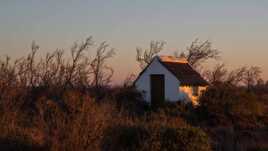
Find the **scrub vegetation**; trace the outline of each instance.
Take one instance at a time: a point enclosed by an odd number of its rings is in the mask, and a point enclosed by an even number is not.
[[[213,150],[220,151],[268,150],[268,82],[264,82],[260,77],[261,70],[257,67],[242,67],[229,72],[222,63],[211,70],[201,70],[202,63],[207,60],[219,58],[219,51],[211,48],[211,43],[195,41],[185,52],[179,55],[185,55],[195,68],[200,69],[204,76],[211,84],[207,91],[199,98],[200,105],[194,108],[191,104],[167,103],[158,108],[152,108],[142,100],[142,95],[132,87],[133,75],[127,77],[124,85],[115,87],[110,85],[114,70],[110,67],[108,62],[115,54],[115,50],[105,42],[96,45],[91,36],[79,44],[75,43],[67,56],[65,50],[57,50],[42,57],[36,57],[39,46],[33,42],[30,55],[14,60],[6,56],[0,60],[0,150],[49,150],[53,151],[70,150],[86,151],[90,150],[113,151],[134,151],[138,150],[145,151],[175,150],[180,151],[209,151]],[[151,42],[150,50],[146,50],[142,56],[142,49],[137,49],[137,60],[142,68],[147,64],[152,56],[161,51],[164,46],[165,42]]]

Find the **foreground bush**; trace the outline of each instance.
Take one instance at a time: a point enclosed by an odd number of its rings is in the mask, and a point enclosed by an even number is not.
[[[227,85],[220,85],[218,86],[214,86],[208,89],[208,90],[200,99],[200,105],[196,110],[199,118],[199,122],[205,122],[211,126],[216,125],[231,126],[235,126],[238,128],[256,128],[264,125],[260,119],[264,116],[265,111],[264,107],[262,103],[255,94],[251,93],[235,87],[231,87]]]
[[[103,150],[116,151],[123,151],[127,150],[132,151],[138,150],[143,151],[161,151],[165,150],[170,151],[168,150],[177,151],[197,151],[195,150],[203,151],[207,151],[211,150],[208,137],[203,131],[197,128],[190,127],[180,128],[175,128],[163,127],[155,129],[150,129],[143,126],[117,126],[109,129],[105,138],[103,146]]]
[[[212,141],[212,145],[215,150],[221,150],[225,151],[234,150],[250,150],[254,148],[259,148],[260,150],[268,147],[266,141],[268,137],[266,119],[267,109],[265,109],[265,105],[262,98],[251,92],[247,91],[242,88],[239,88],[228,85],[222,84],[210,87],[204,95],[200,99],[200,105],[192,113],[194,117],[194,123],[199,126],[203,128],[210,137]]]
[[[145,114],[147,110],[148,112],[149,110],[149,105],[145,102],[144,102],[142,94],[135,89],[135,88],[131,86],[129,87],[124,87],[115,89],[115,90],[113,93],[113,98],[112,98],[116,104],[117,109],[124,113],[125,114],[131,116],[140,116]]]
[[[96,101],[88,95],[78,90],[73,90],[65,90],[63,94],[56,97],[57,99],[53,101],[53,97],[47,96],[46,91],[35,97],[35,101],[21,108],[21,105],[17,104],[11,108],[5,108],[5,112],[2,111],[0,125],[0,147],[3,146],[8,149],[19,150],[24,148],[28,150],[32,149],[57,151],[60,150],[70,151],[77,150],[81,151],[94,150],[146,150],[179,149],[188,150],[192,147],[203,146],[208,149],[209,145],[207,136],[199,129],[189,127],[183,119],[178,116],[172,116],[168,113],[160,110],[159,112],[145,112],[139,116],[126,116],[131,110],[124,111],[125,104],[118,108],[118,102],[108,100]],[[123,93],[118,93],[117,97],[124,100]],[[135,112],[139,105],[131,105]],[[23,97],[22,100],[27,99],[27,97]],[[4,102],[9,100],[1,100]],[[190,146],[189,142],[193,142]]]

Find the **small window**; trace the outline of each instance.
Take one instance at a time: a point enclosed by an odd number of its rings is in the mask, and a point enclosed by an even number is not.
[[[198,86],[193,86],[192,89],[193,96],[198,96],[198,92],[199,92]]]

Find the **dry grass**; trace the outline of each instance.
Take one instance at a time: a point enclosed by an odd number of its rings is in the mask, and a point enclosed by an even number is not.
[[[68,110],[66,110],[52,100],[50,100],[45,96],[40,96],[35,104],[37,109],[33,115],[23,110],[13,113],[9,111],[2,115],[1,120],[0,132],[2,140],[15,140],[33,149],[36,147],[42,148],[53,151],[64,150],[82,150],[121,150],[119,144],[124,144],[123,142],[131,143],[133,139],[126,136],[127,138],[121,136],[128,135],[128,131],[132,131],[133,127],[138,127],[145,130],[150,137],[146,138],[146,143],[141,144],[141,148],[134,148],[134,150],[162,150],[163,147],[168,148],[165,145],[166,136],[171,130],[179,134],[170,138],[171,143],[178,143],[186,138],[185,134],[189,140],[190,139],[203,140],[203,142],[197,141],[198,146],[206,145],[205,150],[209,150],[209,142],[206,134],[199,129],[194,128],[189,125],[181,118],[167,115],[165,112],[151,113],[147,113],[142,116],[136,116],[138,117],[124,115],[127,112],[118,109],[111,101],[104,101],[104,103],[98,103],[92,98],[78,91],[72,90],[74,91],[68,91],[62,96]],[[112,143],[114,148],[105,149],[109,141],[118,141]],[[181,133],[188,130],[192,135]],[[184,144],[185,147],[194,145],[192,144]],[[29,118],[30,116],[31,120],[25,120],[25,118]],[[193,150],[190,147],[188,150]],[[114,145],[118,146],[117,148]]]

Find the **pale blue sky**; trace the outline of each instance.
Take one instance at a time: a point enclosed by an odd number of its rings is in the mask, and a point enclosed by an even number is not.
[[[214,47],[222,51],[222,60],[231,68],[246,65],[257,65],[263,68],[263,79],[268,79],[268,15],[268,1],[264,0],[201,0],[160,0],[74,0],[0,0],[0,56],[8,55],[16,57],[23,55],[28,52],[32,40],[35,40],[41,47],[41,53],[53,50],[57,48],[69,49],[74,41],[80,41],[88,36],[92,35],[97,43],[106,40],[117,50],[117,55],[110,63],[116,70],[115,79],[117,82],[123,79],[129,73],[136,73],[139,69],[135,60],[135,46],[148,47],[150,40],[163,40],[167,41],[166,50],[183,50],[196,38],[212,41]]]

